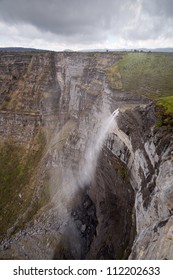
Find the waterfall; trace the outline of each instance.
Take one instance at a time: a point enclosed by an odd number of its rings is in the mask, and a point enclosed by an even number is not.
[[[81,167],[79,173],[79,185],[81,186],[85,186],[89,184],[92,180],[94,176],[98,158],[103,145],[107,135],[115,120],[119,113],[119,108],[118,108],[102,123],[97,132],[93,137],[90,142],[90,143],[85,152],[84,159]]]
[[[61,177],[57,172],[57,178],[55,172],[55,178],[54,180],[58,179],[60,183],[59,183],[57,192],[53,197],[53,201],[57,207],[59,215],[62,217],[64,221],[69,219],[67,210],[66,212],[67,207],[74,198],[80,188],[84,188],[90,184],[94,178],[96,168],[99,155],[107,135],[115,121],[115,119],[118,115],[120,109],[117,109],[103,121],[99,127],[94,132],[93,130],[92,136],[88,139],[87,143],[88,143],[83,156],[82,154],[79,162],[79,166],[78,170],[72,169],[71,166],[65,168],[62,172]]]

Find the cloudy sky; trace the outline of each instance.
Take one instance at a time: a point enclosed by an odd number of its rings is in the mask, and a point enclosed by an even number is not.
[[[149,48],[166,47],[173,47],[173,0],[0,0],[0,47],[31,47],[58,51],[66,49],[81,50],[79,49],[113,48],[136,48],[145,47]]]

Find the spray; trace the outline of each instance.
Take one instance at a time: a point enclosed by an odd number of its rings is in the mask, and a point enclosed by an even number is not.
[[[93,179],[97,163],[98,158],[103,145],[107,135],[115,120],[119,113],[119,108],[118,108],[107,118],[99,128],[97,132],[94,136],[90,141],[90,143],[86,150],[83,163],[81,165],[81,169],[80,167],[78,182],[81,187],[83,187],[91,183],[92,179]]]
[[[103,146],[105,140],[109,132],[115,121],[115,119],[119,113],[119,108],[110,115],[100,122],[101,124],[98,128],[97,124],[99,123],[99,117],[97,114],[97,122],[96,124],[97,128],[93,131],[92,135],[87,141],[88,144],[85,150],[84,155],[79,163],[79,168],[76,173],[70,167],[65,169],[62,175],[62,180],[60,184],[59,189],[54,197],[54,201],[56,205],[56,209],[58,214],[58,220],[62,223],[60,231],[64,239],[62,239],[62,246],[67,247],[67,251],[71,252],[73,256],[77,259],[81,258],[83,251],[83,245],[84,239],[81,238],[81,235],[76,225],[74,220],[71,216],[71,207],[73,207],[73,200],[77,198],[77,196],[79,189],[83,189],[87,187],[91,183],[94,178],[96,168],[99,155]],[[104,114],[102,113],[101,117],[103,118]]]

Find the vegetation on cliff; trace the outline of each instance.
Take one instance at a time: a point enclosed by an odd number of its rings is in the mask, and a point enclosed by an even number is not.
[[[156,107],[157,115],[159,119],[157,125],[160,126],[165,126],[169,128],[173,127],[173,64],[173,53],[126,53],[118,63],[110,67],[107,72],[107,77],[109,82],[112,89],[124,90],[133,94],[140,95],[155,101],[156,103]]]
[[[35,137],[32,142],[31,148],[27,148],[25,144],[17,144],[11,139],[1,142],[0,149],[0,186],[1,190],[0,203],[0,218],[2,222],[0,232],[0,238],[4,235],[9,227],[13,225],[21,214],[29,207],[34,190],[31,183],[43,153],[43,151],[45,144],[45,138],[41,130]]]
[[[159,127],[163,126],[172,131],[173,131],[173,96],[165,96],[167,97],[163,97],[159,98],[156,104],[156,113],[158,117],[158,119],[157,126]]]

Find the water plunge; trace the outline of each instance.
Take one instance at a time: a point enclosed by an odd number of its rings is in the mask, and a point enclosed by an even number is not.
[[[98,158],[103,145],[107,135],[115,120],[119,113],[119,108],[118,108],[102,123],[97,132],[90,140],[88,147],[86,149],[83,162],[79,171],[79,175],[78,182],[80,186],[85,186],[89,184],[92,180],[94,176]]]
[[[63,236],[60,244],[58,244],[57,248],[61,247],[63,252],[63,257],[59,251],[59,249],[54,251],[56,251],[53,258],[57,259],[61,258],[68,259],[83,259],[87,254],[94,237],[96,234],[96,230],[98,223],[95,204],[91,199],[87,191],[87,187],[92,185],[92,181],[94,177],[99,156],[105,140],[109,132],[115,121],[115,119],[118,115],[120,109],[117,109],[108,117],[104,120],[100,127],[93,131],[92,136],[88,140],[89,143],[86,148],[84,155],[82,159],[79,163],[79,169],[76,174],[71,170],[68,180],[69,183],[67,183],[67,177],[63,179],[65,183],[62,189],[65,196],[64,201],[67,203],[61,206],[61,210],[65,211],[66,206],[68,208],[66,224],[64,228]],[[77,196],[81,198],[77,202],[76,200]],[[71,203],[74,199],[75,203]],[[70,207],[67,206],[69,203]]]

